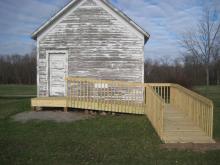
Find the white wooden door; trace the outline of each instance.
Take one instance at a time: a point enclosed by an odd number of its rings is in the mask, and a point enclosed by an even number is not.
[[[67,74],[67,62],[66,58],[67,54],[65,53],[59,52],[61,53],[49,53],[49,82],[50,96],[65,96],[65,89],[66,91],[65,85],[65,78]]]

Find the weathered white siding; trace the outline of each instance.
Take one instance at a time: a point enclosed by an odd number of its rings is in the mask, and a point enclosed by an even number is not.
[[[100,79],[119,80],[142,82],[144,81],[144,37],[139,36],[127,26],[114,16],[107,11],[99,4],[98,4],[93,0],[86,0],[86,1],[65,17],[61,18],[62,20],[50,31],[38,38],[39,58],[38,63],[39,83],[38,88],[39,96],[47,96],[49,88],[48,85],[48,64],[46,52],[49,50],[64,50],[68,51],[68,76],[75,76],[88,77]]]

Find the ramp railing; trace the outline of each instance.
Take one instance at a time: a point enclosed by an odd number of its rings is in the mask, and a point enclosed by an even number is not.
[[[163,136],[165,104],[171,104],[177,109],[184,112],[186,116],[187,116],[209,136],[212,137],[213,131],[213,103],[208,99],[179,85],[175,84],[163,83],[149,83],[149,84],[130,82],[122,81],[100,80],[88,78],[69,77],[65,80],[67,80],[67,103],[68,107],[76,108],[80,108],[94,110],[112,112],[126,113],[139,114],[145,114],[149,119],[158,134],[159,134],[162,140]]]
[[[196,125],[200,127],[208,136],[212,137],[213,135],[213,102],[205,97],[202,96],[177,84],[165,83],[150,83],[149,86],[164,100],[166,104],[170,104],[174,106],[176,110],[177,109],[185,113],[185,115],[191,119],[195,124]]]
[[[67,80],[67,103],[68,107],[103,111],[112,112],[126,113],[139,114],[145,114],[149,119],[151,123],[160,137],[162,138],[163,130],[163,114],[165,106],[165,102],[148,84],[131,82],[122,81],[100,80],[93,79],[89,78],[69,77],[65,80]]]

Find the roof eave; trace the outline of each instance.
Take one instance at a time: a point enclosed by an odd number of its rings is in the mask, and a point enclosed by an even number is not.
[[[145,40],[144,44],[146,44],[148,41],[150,37],[150,34],[149,36],[145,36]]]
[[[31,34],[31,39],[36,40],[37,40],[37,35],[34,33]]]

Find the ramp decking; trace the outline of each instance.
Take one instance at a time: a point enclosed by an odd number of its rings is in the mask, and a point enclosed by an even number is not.
[[[189,117],[182,112],[176,109],[170,105],[166,105],[164,116],[164,131],[163,138],[165,143],[215,143],[215,141],[210,137],[200,128],[192,122],[193,121],[189,119]]]

